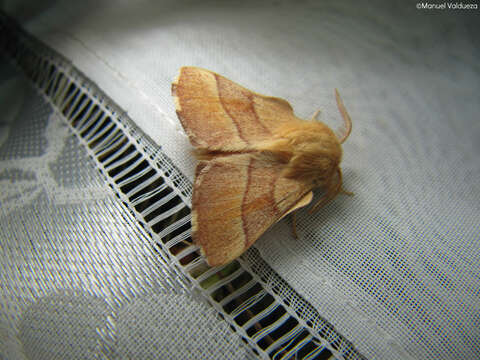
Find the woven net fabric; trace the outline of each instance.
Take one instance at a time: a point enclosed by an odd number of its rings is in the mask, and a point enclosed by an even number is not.
[[[150,224],[170,256],[159,256],[167,265],[147,277],[179,287],[178,277],[193,283],[246,341],[262,355],[279,358],[327,356],[359,358],[438,359],[476,358],[480,357],[480,205],[479,89],[480,80],[477,13],[467,10],[430,10],[400,1],[359,4],[352,2],[245,2],[240,5],[215,2],[143,2],[135,4],[119,1],[95,7],[90,2],[74,5],[63,1],[47,9],[32,8],[33,14],[18,13],[26,29],[68,59],[69,64],[83,72],[123,109],[113,115],[127,114],[135,125],[127,128],[128,141],[118,133],[109,131],[113,119],[97,119],[95,111],[75,90],[63,89],[63,69],[45,84],[24,58],[31,59],[27,46],[13,55],[47,94],[62,93],[62,114],[69,117],[74,131],[105,174],[105,179],[144,227],[132,220],[134,229],[147,229]],[[209,68],[255,91],[288,99],[300,117],[308,118],[320,106],[322,119],[334,127],[340,118],[333,99],[333,88],[338,88],[353,119],[353,132],[344,146],[344,187],[356,194],[352,197],[340,197],[314,215],[300,209],[298,217],[299,240],[292,239],[288,218],[274,226],[229,271],[207,270],[193,254],[198,250],[184,242],[188,237],[188,206],[195,163],[187,139],[176,118],[169,86],[182,64]],[[56,177],[45,171],[33,171],[30,163],[11,158],[17,152],[33,157],[46,146],[45,140],[31,137],[31,126],[23,126],[21,142],[2,136],[14,153],[4,150],[11,168],[2,175],[15,183],[16,197],[45,193],[37,188],[37,178],[46,180],[56,201],[85,206],[81,193],[87,191],[86,199],[103,199],[105,180],[96,180],[77,167],[53,166]],[[141,159],[127,147],[133,143],[157,160],[162,181],[154,175],[148,180],[153,186],[138,197],[126,174],[137,165],[139,177],[148,175],[149,167],[141,167]],[[6,319],[7,337],[14,348],[19,341],[15,332],[21,322]],[[123,152],[124,168],[116,170],[117,163],[107,158],[109,147]],[[122,228],[126,210],[117,210],[108,229]],[[90,183],[89,190],[71,191],[74,177]],[[88,229],[106,214],[88,209],[95,217],[80,224]],[[161,202],[142,208],[142,198],[158,195]],[[169,300],[160,296],[138,303],[138,308],[155,301],[170,306]],[[49,53],[33,66],[50,70]],[[53,232],[38,222],[32,225],[37,233]],[[81,266],[103,268],[91,259]],[[117,334],[135,331],[126,323]],[[22,203],[9,198],[12,212]],[[132,344],[124,339],[117,349],[126,349]],[[90,121],[76,120],[76,111]],[[79,103],[69,106],[69,95]],[[12,297],[8,304],[23,304]],[[10,227],[5,236],[19,230]],[[94,231],[106,231],[100,225]],[[9,283],[18,283],[20,275]]]

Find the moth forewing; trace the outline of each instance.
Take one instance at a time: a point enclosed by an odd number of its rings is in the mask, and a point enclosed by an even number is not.
[[[310,203],[313,196],[311,189],[316,186],[324,187],[328,198],[334,197],[341,189],[341,172],[339,166],[341,159],[341,144],[351,131],[351,120],[336,90],[337,105],[344,120],[344,131],[337,135],[323,123],[306,121],[296,117],[289,103],[283,99],[260,95],[247,89],[216,73],[196,67],[182,67],[178,76],[171,86],[175,107],[183,128],[202,159],[197,165],[192,202],[192,237],[201,248],[209,264],[213,266],[225,264],[239,256],[250,246],[273,224],[288,214]],[[333,183],[337,177],[340,182],[340,188]]]

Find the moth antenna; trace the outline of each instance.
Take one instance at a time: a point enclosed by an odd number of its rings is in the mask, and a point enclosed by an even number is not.
[[[352,122],[350,117],[346,109],[337,89],[335,89],[335,94],[337,105],[337,106],[344,121],[343,127],[337,130],[336,134],[338,138],[340,143],[343,143],[348,137],[351,132],[352,128]]]

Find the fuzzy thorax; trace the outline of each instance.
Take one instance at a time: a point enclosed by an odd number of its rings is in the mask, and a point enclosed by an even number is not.
[[[338,172],[342,154],[341,146],[333,131],[327,126],[321,122],[301,121],[286,124],[280,127],[276,133],[274,139],[264,144],[263,150],[268,152],[281,161],[286,163],[285,173],[285,177],[302,179],[304,181],[310,181],[316,186],[323,186],[329,184]]]

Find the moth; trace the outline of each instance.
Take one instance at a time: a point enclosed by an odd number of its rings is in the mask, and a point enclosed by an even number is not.
[[[172,84],[172,92],[178,117],[193,147],[199,161],[196,167],[192,201],[192,237],[205,256],[209,265],[214,266],[226,264],[239,256],[247,249],[273,224],[294,211],[309,204],[313,197],[312,188],[323,188],[324,196],[313,206],[312,212],[342,192],[342,173],[339,166],[342,158],[342,144],[351,133],[351,120],[337,90],[335,94],[338,108],[343,119],[343,125],[336,133],[317,119],[318,111],[309,122],[296,117],[290,104],[281,98],[265,96],[251,91],[216,73],[196,67],[182,67],[178,76]]]

